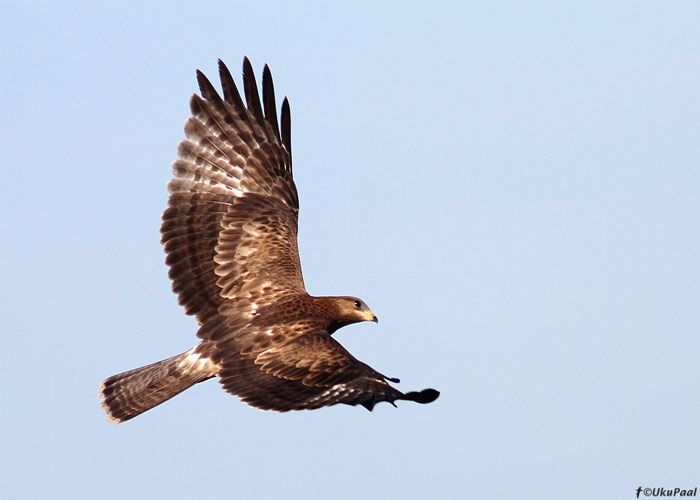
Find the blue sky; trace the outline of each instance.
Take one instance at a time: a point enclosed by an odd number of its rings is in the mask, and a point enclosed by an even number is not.
[[[700,39],[698,2],[472,2],[414,6],[404,3],[281,6],[271,2],[155,3],[2,3],[0,41],[3,45],[0,216],[4,269],[0,300],[6,353],[0,366],[2,384],[0,482],[3,498],[417,498],[634,498],[637,487],[699,487],[700,269]],[[312,295],[353,294],[365,299],[382,321],[344,328],[336,336],[356,357],[401,380],[400,389],[439,388],[441,399],[430,405],[381,405],[372,413],[346,406],[282,415],[250,409],[209,381],[122,426],[108,424],[98,408],[97,386],[104,377],[182,352],[196,343],[194,321],[183,314],[170,290],[158,229],[172,163],[199,68],[215,80],[217,58],[225,60],[236,77],[245,54],[258,72],[269,63],[278,94],[290,98],[295,176],[301,200],[299,247],[306,284]]]

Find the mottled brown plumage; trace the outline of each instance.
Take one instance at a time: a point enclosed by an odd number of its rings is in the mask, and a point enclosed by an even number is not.
[[[281,107],[281,131],[277,119],[273,83],[268,66],[263,69],[262,104],[250,62],[245,58],[243,68],[245,105],[226,66],[219,60],[223,99],[200,71],[196,74],[202,96],[193,95],[190,102],[192,115],[185,123],[187,139],[178,145],[178,158],[173,165],[174,178],[167,184],[170,194],[161,229],[172,286],[187,314],[196,316],[201,343],[181,355],[108,378],[102,385],[103,405],[110,419],[119,422],[132,418],[203,380],[218,376],[224,388],[251,406],[279,411],[313,409],[339,403],[362,405],[371,410],[377,402],[404,399],[427,404],[440,394],[433,389],[404,394],[386,381],[396,382],[356,359],[330,336],[339,328],[359,321],[378,321],[365,303],[356,297],[310,297],[305,290],[297,248],[298,194],[292,177],[290,111],[286,97]]]

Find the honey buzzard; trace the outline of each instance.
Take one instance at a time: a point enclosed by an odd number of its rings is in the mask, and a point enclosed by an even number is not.
[[[225,390],[255,408],[280,411],[314,409],[340,403],[363,406],[371,411],[377,402],[403,400],[430,404],[440,393],[433,389],[404,393],[387,383],[400,381],[379,373],[350,354],[331,336],[338,328],[361,321],[378,321],[364,301],[355,297],[311,297],[305,290],[297,247],[298,195],[292,175],[290,109],[286,97],[283,101],[279,126],[271,73],[266,65],[262,74],[262,104],[250,61],[245,58],[243,64],[244,103],[226,66],[219,60],[223,99],[200,71],[196,71],[201,95],[192,95],[190,104],[192,115],[185,123],[186,140],[180,143],[168,189],[170,194],[160,230],[174,290],[187,314],[196,316],[201,342],[186,353],[110,377],[101,384],[102,404],[110,420],[120,423],[135,417],[200,382],[218,376]]]

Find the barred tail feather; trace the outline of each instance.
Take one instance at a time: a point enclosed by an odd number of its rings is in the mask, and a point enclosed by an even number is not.
[[[101,407],[105,409],[108,420],[120,423],[135,417],[144,412],[166,401],[195,384],[211,378],[216,374],[216,370],[211,361],[197,353],[196,347],[184,353],[149,365],[111,376],[101,383],[99,397],[104,398]]]

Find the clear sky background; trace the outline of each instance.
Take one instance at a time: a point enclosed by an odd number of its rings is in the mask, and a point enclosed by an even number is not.
[[[343,7],[298,2],[3,2],[0,6],[1,77],[0,194],[2,285],[0,295],[4,353],[0,365],[0,495],[3,499],[250,498],[271,499],[502,498],[633,499],[637,487],[700,487],[700,3],[693,1],[568,2],[358,3]],[[352,294],[364,298],[381,322],[347,327],[335,335],[354,355],[390,376],[401,377],[404,391],[434,387],[443,393],[433,405],[379,405],[373,413],[343,405],[312,412],[277,414],[250,409],[209,381],[119,427],[105,422],[96,394],[102,378],[185,351],[196,343],[194,319],[185,316],[171,291],[158,232],[170,172],[199,67],[215,81],[217,58],[225,60],[237,78],[243,55],[249,56],[258,75],[269,62],[279,95],[291,99],[295,174],[301,201],[299,244],[306,284],[312,294]]]

